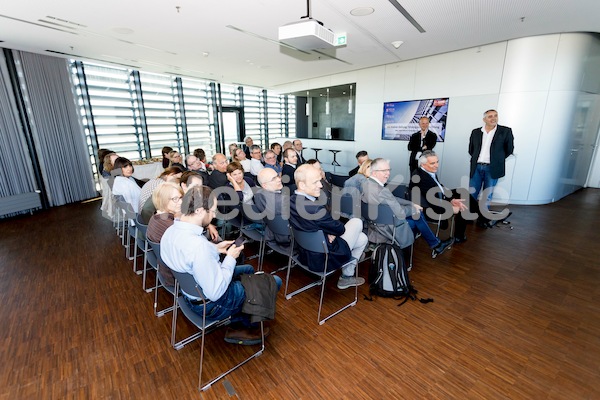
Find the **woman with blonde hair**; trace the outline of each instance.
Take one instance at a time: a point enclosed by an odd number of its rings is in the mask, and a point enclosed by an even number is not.
[[[357,174],[351,177],[345,181],[344,185],[344,189],[355,188],[362,194],[362,186],[363,182],[369,178],[371,174],[371,166],[372,160],[365,160],[360,166]]]
[[[150,219],[147,229],[146,235],[149,240],[153,242],[160,243],[162,236],[167,229],[174,224],[175,218],[179,218],[181,214],[181,207],[183,195],[183,191],[181,187],[175,183],[171,182],[164,182],[158,186],[152,194],[152,199],[157,211]],[[175,282],[174,276],[169,268],[165,268],[161,264],[160,271],[166,286],[174,286]]]

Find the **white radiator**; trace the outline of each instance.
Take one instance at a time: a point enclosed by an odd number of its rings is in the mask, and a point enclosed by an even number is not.
[[[31,211],[31,212],[35,209],[41,208],[41,203],[40,196],[39,192],[29,192],[31,193],[26,193],[10,196],[0,198],[0,217],[4,217],[8,214],[18,213],[24,211]]]

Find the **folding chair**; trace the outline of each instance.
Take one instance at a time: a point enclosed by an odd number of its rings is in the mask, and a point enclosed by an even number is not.
[[[361,192],[354,188],[345,189],[345,191],[340,195],[333,194],[332,199],[332,214],[333,218],[340,218],[349,219],[355,216],[359,218],[361,211]]]
[[[122,220],[122,233],[121,237],[122,243],[126,250],[126,256],[128,260],[135,260],[131,255],[131,238],[134,238],[134,243],[137,232],[137,228],[135,224],[135,220],[137,215],[130,204],[124,200],[122,196],[116,196],[116,204],[117,208],[120,212]],[[134,272],[136,267],[134,262]]]
[[[290,227],[288,221],[283,219],[282,215],[275,215],[273,219],[266,217],[264,219],[266,227],[276,236],[290,236]],[[291,243],[287,246],[282,245],[274,241],[267,242],[263,237],[262,246],[262,250],[261,252],[262,256],[259,262],[258,270],[261,271],[267,246],[274,251],[287,257],[288,257],[288,264],[293,251],[293,247]],[[288,268],[287,264],[270,273],[274,274]]]
[[[392,234],[391,241],[386,243],[395,243],[395,239],[396,227],[398,220],[395,216],[390,206],[386,204],[369,204],[365,202],[361,202],[361,214],[366,221],[369,227],[377,228],[377,226],[392,226]],[[412,269],[413,264],[414,242],[410,247],[409,266],[409,270]],[[376,245],[383,243],[373,243]],[[372,214],[376,211],[376,215]]]
[[[136,216],[137,233],[136,238],[136,246],[134,254],[134,271],[139,274],[141,273],[143,276],[142,280],[143,288],[148,293],[157,288],[156,285],[151,288],[146,288],[146,282],[148,266],[157,271],[158,267],[158,262],[157,257],[148,243],[147,234],[147,225],[142,222],[141,215]],[[143,256],[143,268],[139,271],[137,271],[136,266],[138,253],[138,249],[142,250]]]
[[[321,320],[321,313],[325,288],[326,278],[336,272],[340,269],[352,263],[359,263],[353,256],[348,262],[339,268],[334,270],[328,271],[329,253],[327,245],[327,239],[322,230],[315,232],[304,232],[291,227],[292,249],[295,242],[304,249],[312,252],[324,254],[325,258],[324,268],[322,272],[316,272],[311,270],[300,262],[298,255],[292,255],[288,263],[288,269],[286,279],[285,295],[288,300],[297,294],[315,286],[321,285],[321,291],[318,312],[318,322],[321,326],[329,319],[346,309],[357,304],[358,296],[358,288],[356,285],[354,300]],[[292,269],[292,261],[303,269],[312,274],[317,275],[319,279],[289,294],[287,294],[291,267]],[[358,265],[355,270],[355,277],[358,278]]]
[[[202,376],[205,341],[205,335],[222,326],[229,324],[231,317],[221,320],[210,320],[206,318],[206,306],[211,300],[207,300],[202,291],[191,274],[173,271],[176,281],[175,289],[178,293],[180,288],[184,293],[198,297],[203,305],[204,311],[202,315],[195,313],[188,304],[183,295],[177,296],[177,303],[182,312],[200,331],[175,349],[179,350],[186,344],[199,337],[201,338],[201,346],[199,376],[199,389],[203,391],[208,389],[211,385],[227,375],[252,359],[262,354],[265,348],[264,325],[261,321],[261,348],[247,358],[225,372],[212,379],[203,386]],[[174,322],[177,315],[177,308],[175,308],[173,315]]]
[[[241,234],[254,241],[255,242],[259,243],[259,250],[258,254],[247,256],[245,260],[251,260],[257,258],[259,259],[259,271],[261,267],[264,235],[264,231],[260,230],[256,229],[258,227],[254,224],[259,224],[263,226],[262,230],[264,230],[264,222],[262,219],[258,220],[255,220],[249,217],[244,211],[242,205],[238,208],[240,209],[241,221],[240,227],[239,227]],[[258,211],[255,212],[258,214]]]
[[[161,317],[167,313],[172,311],[177,305],[175,293],[175,287],[167,284],[166,283],[164,278],[160,271],[161,268],[167,268],[161,258],[160,253],[160,244],[152,241],[148,239],[147,241],[150,246],[152,250],[152,254],[155,256],[157,261],[156,266],[156,272],[154,304],[154,313],[156,317]],[[158,287],[162,287],[173,296],[173,305],[158,311]],[[175,342],[174,333],[173,335],[174,330],[172,326],[172,332],[171,343],[174,347]]]
[[[135,221],[136,227],[136,231],[134,249],[134,257],[133,255],[134,264],[133,269],[136,274],[143,274],[143,289],[147,292],[153,291],[150,289],[146,289],[146,272],[149,259],[152,258],[151,262],[155,265],[150,264],[154,269],[156,264],[156,259],[150,251],[151,255],[148,254],[149,250],[150,250],[147,241],[147,224],[144,224],[141,218],[141,215],[137,214]],[[138,253],[138,249],[142,251],[143,261],[143,265],[141,270],[137,271],[137,259],[139,255]]]

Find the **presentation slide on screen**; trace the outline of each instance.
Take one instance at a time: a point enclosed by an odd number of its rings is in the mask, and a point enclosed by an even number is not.
[[[446,98],[391,102],[384,103],[383,112],[383,118],[382,139],[387,140],[401,140],[408,141],[412,134],[420,130],[419,123],[419,119],[424,116],[430,118],[430,124],[429,129],[438,136],[438,142],[443,142],[445,138],[446,123],[449,99]]]

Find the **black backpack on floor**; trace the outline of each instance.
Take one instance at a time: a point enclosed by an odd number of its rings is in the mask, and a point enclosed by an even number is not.
[[[403,258],[402,251],[398,245],[394,244],[380,244],[374,249],[372,257],[372,264],[369,273],[370,295],[376,295],[382,297],[391,297],[399,300],[404,299],[399,305],[403,304],[409,299],[414,300],[418,300],[423,303],[433,302],[433,299],[421,299],[417,297],[417,291],[411,284],[409,276],[409,272]],[[369,301],[373,298],[367,298]]]

